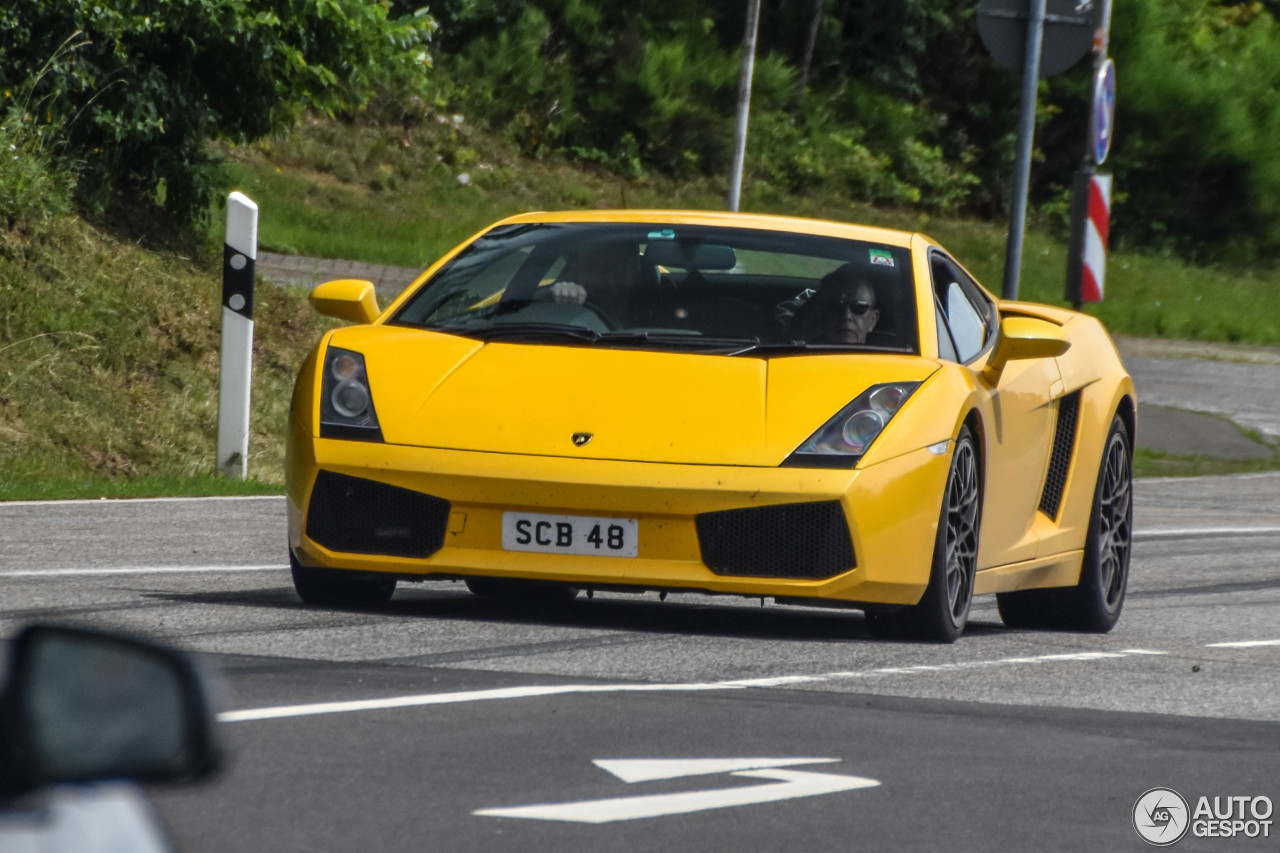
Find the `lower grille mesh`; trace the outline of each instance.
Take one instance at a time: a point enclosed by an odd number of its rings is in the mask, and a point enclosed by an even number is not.
[[[836,501],[743,508],[702,514],[696,517],[696,525],[703,561],[714,573],[721,575],[807,579],[824,579],[850,570],[856,567],[850,533],[841,504]]]
[[[441,498],[407,489],[327,471],[320,471],[313,489],[307,515],[306,535],[318,544],[335,551],[409,557],[427,557],[443,546],[450,510],[449,502]]]
[[[1079,412],[1080,392],[1077,391],[1063,397],[1059,402],[1057,424],[1055,433],[1053,450],[1041,500],[1039,510],[1051,519],[1057,519],[1065,484],[1069,473]]]

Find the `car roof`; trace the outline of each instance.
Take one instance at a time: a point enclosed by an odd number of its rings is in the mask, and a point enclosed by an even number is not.
[[[764,214],[724,212],[720,211],[629,209],[625,210],[593,210],[538,212],[525,213],[505,219],[495,225],[542,223],[634,223],[731,227],[836,237],[878,243],[905,248],[910,247],[914,233],[901,230],[816,219]]]

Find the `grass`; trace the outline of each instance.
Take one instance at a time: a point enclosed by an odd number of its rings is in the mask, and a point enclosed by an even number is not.
[[[1164,453],[1139,446],[1135,451],[1134,464],[1134,476],[1139,477],[1181,477],[1253,473],[1280,469],[1280,458],[1274,456],[1269,459],[1245,460],[1234,460],[1197,456],[1188,456]]]
[[[110,238],[77,219],[61,219],[8,233],[0,246],[0,498],[203,493],[240,489],[239,484],[214,479],[220,327],[220,266],[214,257],[190,259],[155,253]],[[283,434],[293,377],[305,351],[325,327],[298,292],[270,287],[257,290],[249,475],[278,489],[283,477]]]
[[[237,495],[279,495],[283,491],[281,482],[255,479],[231,480],[211,473],[187,477],[162,475],[146,476],[136,479],[107,479],[94,475],[47,480],[37,479],[28,480],[6,477],[0,478],[0,500],[128,499],[162,497],[199,497]]]

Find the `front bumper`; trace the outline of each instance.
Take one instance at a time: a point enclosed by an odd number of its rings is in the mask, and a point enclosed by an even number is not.
[[[862,470],[702,466],[510,455],[315,438],[294,422],[287,463],[290,545],[301,565],[391,574],[410,580],[483,576],[563,582],[585,588],[636,588],[837,600],[853,603],[911,604],[917,602],[927,584],[949,459],[921,449]],[[708,567],[697,523],[710,512],[797,505],[802,516],[822,502],[841,510],[850,535],[852,569],[816,579],[787,568],[788,577],[771,577],[757,567],[748,575],[726,574],[725,566]],[[432,497],[419,503],[430,511],[443,511],[440,542],[424,550],[378,553],[349,536],[326,535],[318,513],[332,510],[310,509],[319,472],[382,484]],[[502,514],[508,511],[639,519],[639,544],[637,557],[534,553],[502,549]],[[751,548],[770,539],[769,532],[748,531]],[[738,518],[801,518],[785,509],[782,514],[742,515]]]

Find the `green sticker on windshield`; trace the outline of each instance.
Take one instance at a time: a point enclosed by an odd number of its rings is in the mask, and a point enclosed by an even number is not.
[[[650,240],[673,240],[677,237],[673,229],[664,229],[662,230],[649,232],[647,239]]]
[[[870,264],[889,267],[895,267],[895,262],[892,254],[890,251],[879,249],[869,249]]]

